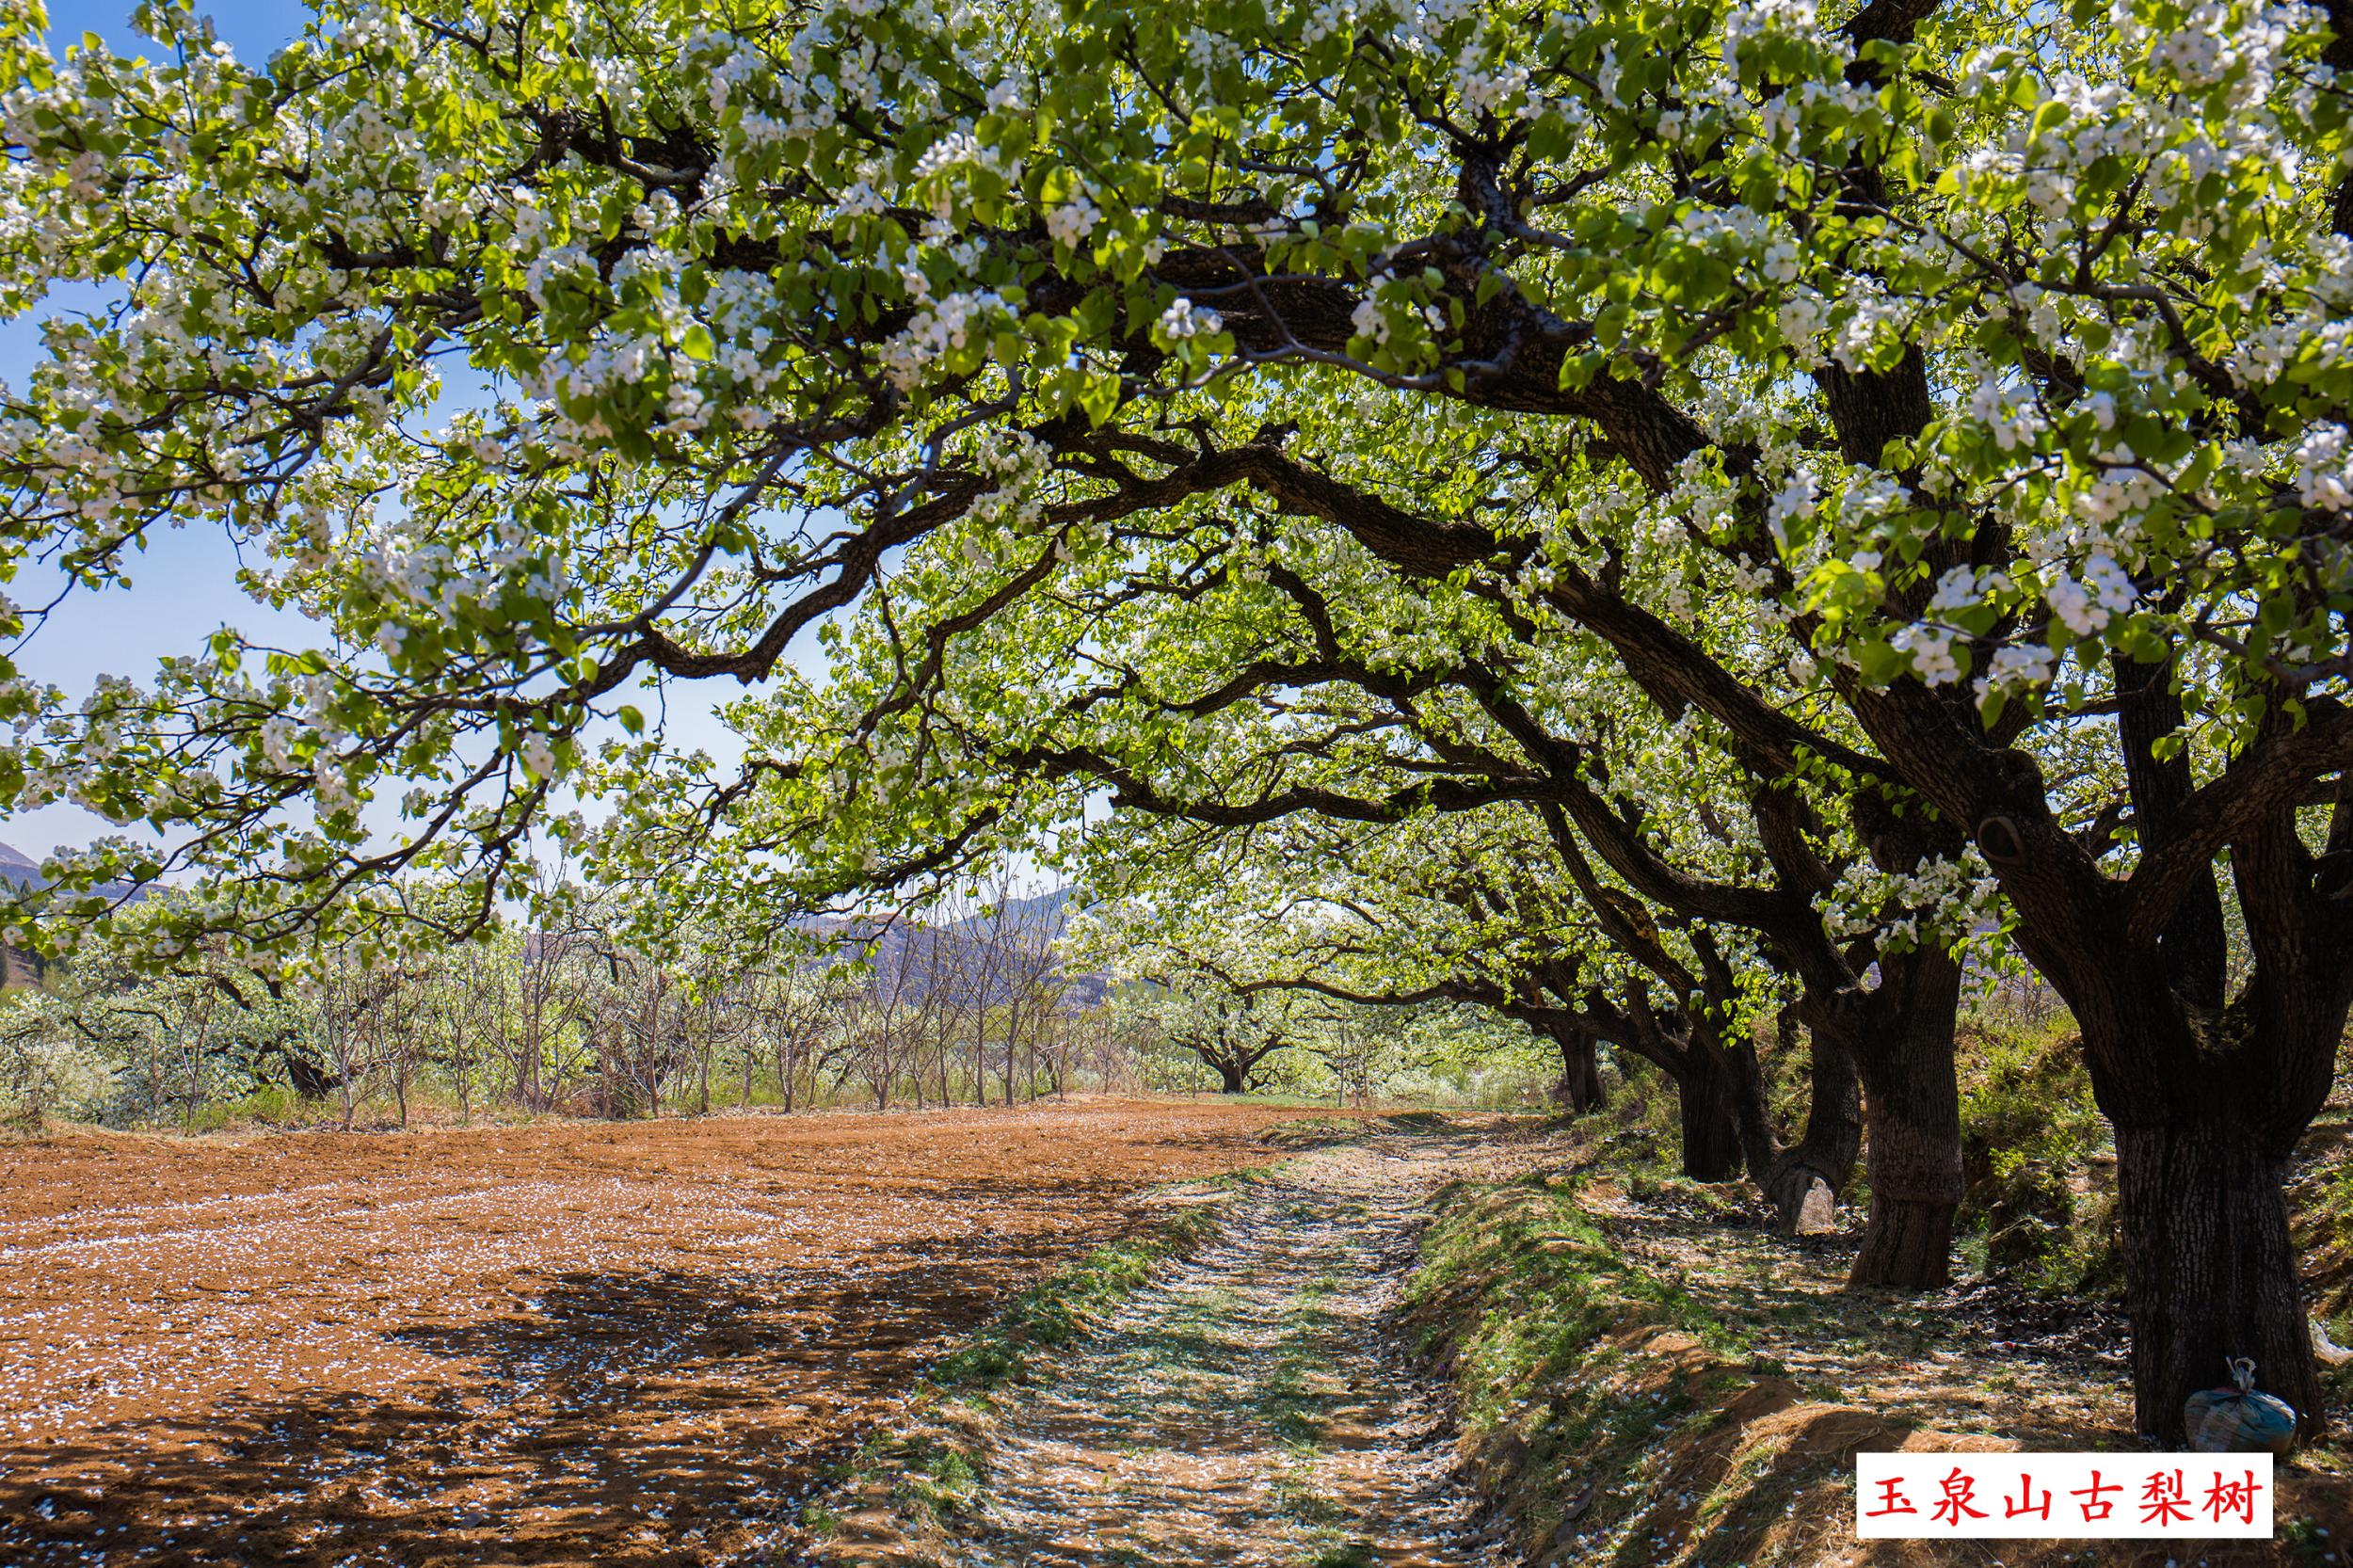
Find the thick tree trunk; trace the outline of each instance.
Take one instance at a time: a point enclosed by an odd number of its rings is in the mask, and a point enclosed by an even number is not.
[[[1867,1167],[1872,1199],[1863,1246],[1849,1273],[1849,1286],[1921,1290],[1940,1288],[1950,1282],[1950,1247],[1956,1213],[1963,1192],[1957,1104],[1948,1116],[1941,1106],[1874,1095],[1867,1105]]]
[[[1866,1165],[1872,1195],[1864,1244],[1849,1277],[1851,1286],[1929,1290],[1949,1284],[1951,1231],[1965,1189],[1958,1092],[1953,1053],[1961,966],[1941,951],[1921,950],[1882,960],[1881,984],[1870,1012],[1879,1038],[1856,1044],[1853,1053],[1865,1091]]]
[[[1595,1040],[1589,1034],[1577,1031],[1554,1035],[1562,1056],[1562,1073],[1557,1095],[1572,1114],[1580,1115],[1608,1108],[1608,1094],[1599,1072]]]
[[[1674,1075],[1679,1102],[1683,1175],[1691,1179],[1712,1183],[1735,1179],[1743,1169],[1743,1153],[1736,1076],[1720,1052],[1701,1045],[1686,1052],[1683,1068]]]
[[[1244,1072],[1240,1064],[1232,1062],[1217,1062],[1212,1064],[1221,1075],[1221,1094],[1239,1095],[1245,1091]]]
[[[2319,1430],[2322,1397],[2282,1193],[2286,1161],[2266,1153],[2259,1137],[2222,1114],[2174,1126],[2116,1128],[2137,1415],[2141,1429],[2168,1441],[2182,1440],[2184,1402],[2194,1390],[2228,1384],[2228,1357],[2248,1356],[2256,1361],[2258,1387],[2292,1404],[2307,1437]]]
[[[1875,1287],[1911,1290],[1935,1289],[1950,1283],[1950,1252],[1956,1203],[1939,1196],[1882,1192],[1878,1186],[1881,1171],[1893,1162],[1882,1157],[1882,1131],[1895,1131],[1873,1127],[1868,1165],[1874,1186],[1864,1244],[1847,1281],[1850,1287]],[[1907,1162],[1921,1150],[1907,1138],[1897,1160]]]

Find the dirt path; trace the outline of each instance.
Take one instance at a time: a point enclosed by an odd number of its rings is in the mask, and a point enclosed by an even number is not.
[[[1310,1568],[1484,1568],[1497,1561],[1474,1520],[1476,1502],[1454,1476],[1449,1428],[1428,1373],[1406,1364],[1388,1321],[1430,1187],[1460,1170],[1475,1145],[1451,1140],[1387,1138],[1306,1156],[1233,1207],[1217,1243],[1134,1299],[1037,1400],[1012,1415],[989,1465],[985,1505],[967,1533],[965,1560],[975,1568],[1242,1564]]]

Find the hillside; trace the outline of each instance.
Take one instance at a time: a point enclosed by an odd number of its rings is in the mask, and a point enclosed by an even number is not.
[[[952,979],[959,987],[986,982],[986,1000],[991,1006],[1008,1001],[1038,973],[1055,968],[1047,951],[1065,927],[1072,892],[1066,888],[1007,902],[1000,907],[931,926],[907,918],[868,920],[823,917],[799,922],[800,928],[828,944],[828,957],[849,957],[862,944],[873,945],[870,962],[884,990],[903,986],[909,998],[921,998],[932,985]],[[1076,1008],[1096,1006],[1111,991],[1110,976],[1093,972],[1070,976],[1064,1005]]]
[[[8,844],[0,843],[0,878],[19,887],[39,887],[46,885],[37,861]]]

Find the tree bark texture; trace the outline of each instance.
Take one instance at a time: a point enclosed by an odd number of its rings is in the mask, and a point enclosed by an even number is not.
[[[1736,1065],[1741,1076],[1740,1100],[1744,1151],[1750,1176],[1775,1209],[1775,1228],[1783,1234],[1795,1233],[1808,1195],[1818,1180],[1836,1199],[1850,1183],[1863,1144],[1863,1120],[1856,1076],[1850,1058],[1842,1047],[1821,1032],[1810,1032],[1810,1101],[1805,1126],[1797,1144],[1783,1145],[1772,1126],[1767,1081],[1753,1049],[1737,1053]],[[1794,1049],[1793,1027],[1782,1030],[1782,1050]]]
[[[2266,1152],[2254,1131],[2225,1117],[2209,1117],[2169,1127],[2118,1128],[2120,1197],[2133,1336],[2131,1356],[2137,1412],[2141,1429],[2166,1441],[2182,1441],[2184,1402],[2197,1389],[2228,1385],[2230,1357],[2253,1357],[2259,1388],[2284,1400],[2299,1413],[2299,1432],[2315,1433],[2323,1401],[2281,1189],[2288,1162]]]
[[[1592,1033],[1580,1031],[1553,1031],[1554,1037],[1562,1056],[1562,1073],[1556,1095],[1573,1115],[1581,1115],[1608,1108],[1608,1093],[1599,1071],[1596,1042]]]
[[[1933,945],[1881,959],[1881,984],[1860,1013],[1872,1036],[1858,1043],[1853,1055],[1863,1082],[1871,1204],[1862,1250],[1849,1274],[1849,1285],[1913,1290],[1936,1289],[1949,1283],[1951,1236],[1965,1185],[1954,1041],[1961,970],[1959,961]]]

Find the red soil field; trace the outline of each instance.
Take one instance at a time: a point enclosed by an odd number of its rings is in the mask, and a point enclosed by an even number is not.
[[[728,1117],[701,1121],[184,1140],[92,1134],[0,1145],[0,1561],[16,1564],[669,1564],[789,1561],[792,1505],[945,1341],[990,1316],[1025,1280],[1135,1224],[1143,1189],[1275,1159],[1256,1132],[1296,1112],[1257,1106],[1102,1100],[1010,1111]]]

